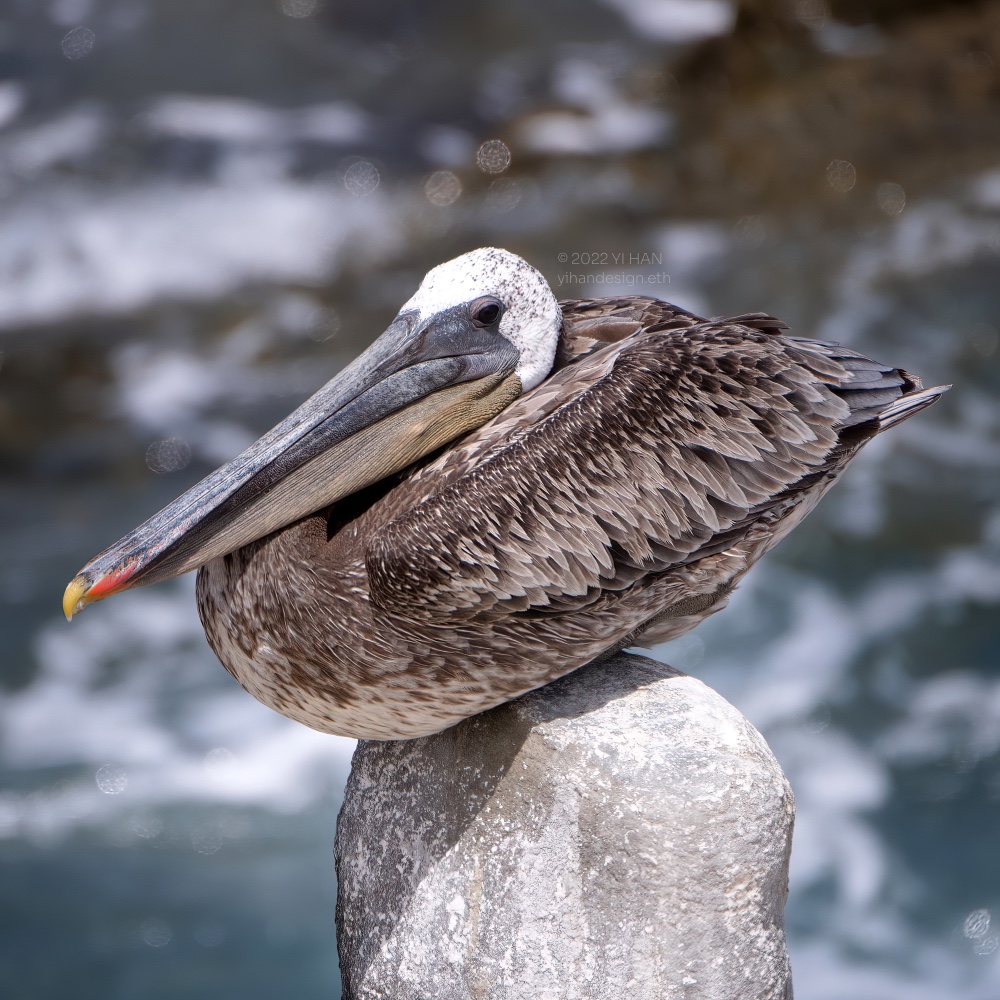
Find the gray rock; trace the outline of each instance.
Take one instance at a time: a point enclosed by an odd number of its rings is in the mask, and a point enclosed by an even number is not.
[[[621,654],[436,735],[412,741],[359,743],[337,831],[338,939],[347,1000],[605,1000],[609,998],[739,1000],[792,997],[783,921],[794,806],[790,788],[763,738],[731,705],[699,681],[646,658]]]

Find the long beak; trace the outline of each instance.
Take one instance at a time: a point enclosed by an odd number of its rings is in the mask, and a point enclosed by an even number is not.
[[[457,307],[437,315],[417,330],[415,313],[402,313],[372,346],[283,421],[228,464],[210,475],[88,563],[66,588],[63,605],[67,620],[91,603],[127,589],[180,575],[241,547],[400,470],[449,441],[491,419],[520,394],[516,349],[492,327],[479,328],[470,321],[467,310]]]

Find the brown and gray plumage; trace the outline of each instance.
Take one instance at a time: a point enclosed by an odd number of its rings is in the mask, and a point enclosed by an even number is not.
[[[213,650],[247,690],[278,711],[316,729],[365,738],[402,738],[432,733],[629,645],[647,645],[678,636],[721,607],[745,571],[809,512],[866,441],[938,399],[943,389],[921,390],[919,379],[839,346],[784,336],[784,323],[759,313],[708,321],[655,298],[629,297],[561,302],[547,356],[507,331],[521,361],[507,363],[473,402],[410,414],[402,424],[405,442],[439,425],[442,411],[454,422],[430,441],[337,486],[334,500],[279,525],[259,515],[269,505],[295,506],[278,495],[286,472],[269,474],[264,489],[218,500],[219,483],[244,474],[227,467],[198,487],[87,566],[67,590],[68,612],[122,589],[201,565],[197,589],[200,614]],[[372,440],[322,466],[324,485],[353,466],[371,464]],[[510,286],[461,308],[488,320],[484,300],[512,313]],[[265,530],[246,540],[253,526],[230,530],[248,508]],[[539,291],[532,316],[548,309]],[[200,520],[206,494],[212,518]]]

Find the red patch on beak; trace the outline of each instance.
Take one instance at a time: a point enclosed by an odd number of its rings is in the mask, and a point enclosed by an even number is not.
[[[133,575],[133,568],[127,567],[116,572],[107,575],[98,580],[87,592],[87,596],[91,601],[103,598],[120,591]]]

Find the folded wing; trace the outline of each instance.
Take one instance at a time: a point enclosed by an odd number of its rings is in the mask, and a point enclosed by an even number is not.
[[[883,366],[843,347],[781,336],[782,322],[758,313],[710,322],[651,298],[566,304],[567,330],[556,373],[486,426],[412,477],[413,503],[372,538],[367,555],[372,600],[383,609],[410,619],[447,621],[494,620],[507,615],[555,613],[585,606],[609,592],[733,546],[765,514],[840,471],[859,446],[880,430],[880,413],[901,419],[937,398],[904,372]]]

